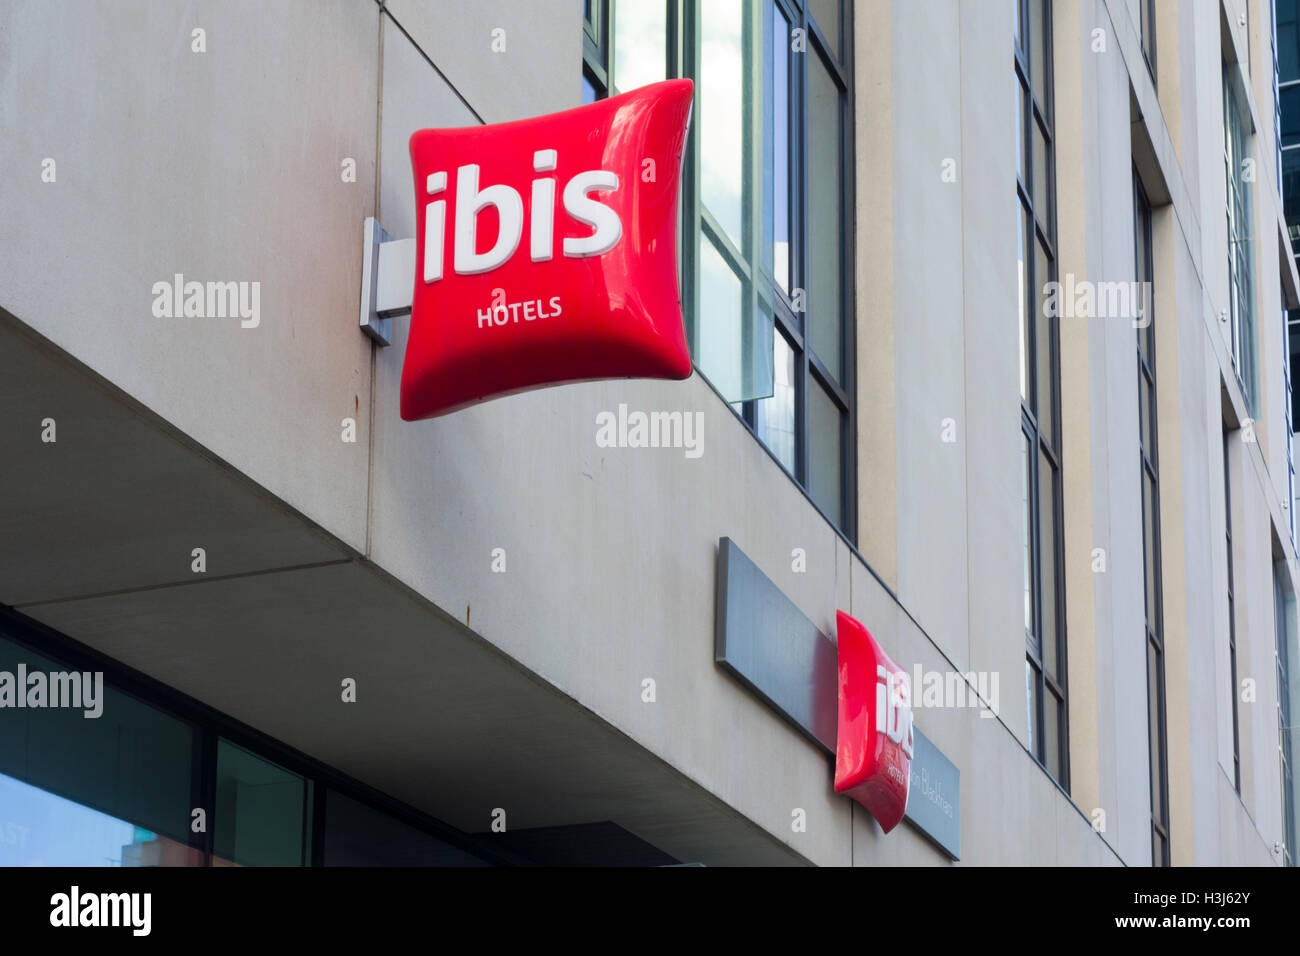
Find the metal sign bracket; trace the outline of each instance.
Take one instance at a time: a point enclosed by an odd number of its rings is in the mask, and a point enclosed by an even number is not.
[[[409,315],[412,308],[415,272],[415,239],[394,240],[373,217],[367,217],[364,222],[363,243],[363,261],[361,282],[359,320],[361,330],[382,346],[391,345],[391,319],[395,316]]]

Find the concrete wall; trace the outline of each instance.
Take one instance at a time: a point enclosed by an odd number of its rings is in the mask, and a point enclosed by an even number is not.
[[[851,549],[704,381],[590,383],[502,399],[431,422],[402,423],[396,397],[408,320],[395,320],[392,348],[377,349],[355,328],[362,218],[373,213],[394,236],[415,234],[407,138],[415,128],[502,121],[578,104],[582,33],[577,5],[344,0],[332,3],[100,4],[65,1],[0,9],[0,114],[6,175],[0,186],[0,306],[174,425],[337,541],[455,619],[811,863],[941,863],[940,854],[907,827],[885,837],[860,808],[833,794],[826,758],[712,663],[715,542],[728,535],[828,634],[838,607],[858,615],[901,665],[1000,674],[1001,716],[988,720],[972,710],[920,710],[917,724],[962,771],[963,861],[977,863],[1148,863],[1150,858],[1134,340],[1131,328],[1101,320],[1062,328],[1072,799],[1028,755],[1023,683],[1014,133],[1011,3],[858,3],[856,54],[861,554]],[[1160,415],[1175,862],[1267,862],[1280,831],[1269,675],[1277,453],[1248,448],[1234,470],[1241,673],[1257,675],[1260,701],[1243,711],[1243,801],[1224,786],[1226,612],[1218,428],[1227,354],[1216,314],[1226,301],[1218,9],[1184,2],[1161,54],[1159,94],[1134,57],[1137,16],[1128,0],[1071,0],[1055,5],[1061,270],[1108,281],[1132,277],[1130,96],[1139,99],[1171,205],[1158,213],[1159,337]],[[154,318],[150,287],[173,275],[262,282],[262,324]],[[598,449],[595,416],[618,407],[704,413],[704,456],[693,461],[674,449]],[[173,573],[166,567],[125,575],[118,588],[155,586]],[[1277,257],[1259,256],[1261,296],[1277,289]],[[1259,202],[1260,235],[1276,236],[1279,205]],[[58,183],[40,184],[41,159],[58,160]],[[1108,53],[1090,51],[1094,26],[1111,33]],[[1107,548],[1109,572],[1092,573],[1092,547]],[[344,417],[357,419],[358,442],[339,441]],[[190,52],[193,28],[207,30],[207,53]],[[506,550],[507,573],[489,571],[494,548]],[[791,570],[793,548],[807,551],[807,573]],[[946,158],[957,159],[957,183],[940,180]],[[642,701],[643,679],[656,680],[657,703]],[[505,30],[506,53],[489,50],[496,28]],[[791,829],[794,809],[807,811],[806,833]],[[956,422],[956,443],[940,440],[945,418]],[[356,182],[339,176],[345,158],[356,159]],[[1106,811],[1106,831],[1093,832],[1093,808]],[[1177,122],[1159,115],[1173,97]]]

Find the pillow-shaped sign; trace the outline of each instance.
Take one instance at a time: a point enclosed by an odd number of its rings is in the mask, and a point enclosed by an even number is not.
[[[838,676],[838,720],[835,777],[835,792],[846,794],[866,807],[887,834],[903,819],[907,804],[914,739],[908,675],[889,657],[862,624],[844,612],[837,612]]]
[[[400,416],[407,421],[435,417],[495,397],[563,383],[610,378],[688,378],[692,368],[683,328],[677,270],[677,236],[680,163],[690,117],[693,87],[689,80],[667,80],[579,108],[528,120],[468,128],[419,130],[409,140],[417,199],[416,266],[410,330],[400,386]]]

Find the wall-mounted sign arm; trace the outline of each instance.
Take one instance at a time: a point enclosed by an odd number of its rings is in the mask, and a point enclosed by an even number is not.
[[[360,328],[381,346],[391,345],[391,318],[411,314],[414,290],[416,243],[414,238],[398,240],[392,238],[373,217],[366,217],[363,230],[363,259],[359,318]]]

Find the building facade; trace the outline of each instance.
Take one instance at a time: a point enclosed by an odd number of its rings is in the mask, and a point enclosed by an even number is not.
[[[1289,101],[1300,72],[1294,3],[1259,0],[942,0],[554,0],[354,0],[165,4],[9,1],[0,7],[0,865],[522,864],[891,865],[1288,865],[1296,863],[1296,533],[1288,310],[1299,308]],[[498,123],[573,108],[673,76],[696,82],[681,188],[680,286],[694,373],[687,381],[594,381],[520,394],[414,424],[399,418],[398,387],[410,319],[394,318],[386,348],[358,328],[366,217],[399,239],[414,236],[420,213],[407,142],[417,129]],[[911,785],[950,818],[941,828],[916,812],[890,833],[833,786],[833,763],[805,722],[733,655],[739,639],[791,662],[808,648],[760,612],[741,628],[720,565],[733,546],[757,571],[754,585],[832,639],[838,610],[854,616],[911,676],[915,728],[953,776]],[[601,421],[658,413],[696,424],[666,448],[601,435]],[[32,673],[49,675],[44,701],[22,694]],[[229,298],[188,304],[190,281]],[[807,677],[793,662],[772,681]]]

